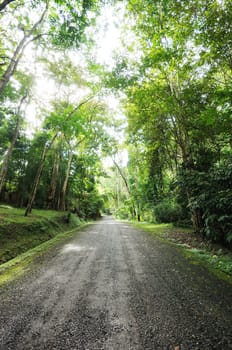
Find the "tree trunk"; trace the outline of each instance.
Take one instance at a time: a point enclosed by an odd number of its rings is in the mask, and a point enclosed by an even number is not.
[[[196,232],[200,232],[202,230],[203,226],[203,222],[201,210],[202,209],[193,207],[191,203],[191,199],[193,195],[192,193],[192,189],[188,187],[185,188],[185,189],[188,201],[188,205],[190,210],[192,225],[193,223],[193,227]],[[192,173],[194,169],[194,164],[190,147],[186,147],[185,149],[182,149],[183,163],[183,167],[184,165],[185,169]]]
[[[12,2],[16,0],[5,0],[1,3],[0,4],[0,10],[1,12],[4,8],[8,7],[6,6],[8,5]]]
[[[46,157],[47,154],[49,150],[53,144],[58,134],[59,133],[56,133],[51,141],[49,145],[45,144],[43,151],[38,169],[35,177],[32,189],[27,206],[24,216],[28,216],[29,213],[31,213],[32,208],[38,188],[42,172]]]
[[[129,185],[126,178],[121,169],[115,160],[112,157],[112,160],[114,164],[118,170],[120,175],[122,178],[127,190],[129,197],[132,198],[132,208],[133,218],[136,218],[136,212],[135,205],[134,205],[132,196],[130,190]]]
[[[16,113],[17,113],[15,130],[14,131],[13,138],[9,147],[6,153],[0,172],[0,195],[3,189],[7,173],[10,159],[16,142],[18,137],[20,125],[20,119],[21,119],[19,114],[23,103],[27,96],[26,94],[25,96],[23,96],[20,102],[20,104]]]
[[[55,155],[54,161],[51,178],[50,187],[48,192],[47,203],[47,209],[54,209],[54,202],[57,185],[57,182],[59,170],[59,166],[60,156],[58,152]]]
[[[70,173],[71,165],[73,157],[73,152],[71,151],[70,150],[69,157],[66,172],[64,181],[61,193],[60,208],[60,210],[65,211],[66,209],[66,202],[65,204],[66,195],[68,184],[69,177]]]
[[[34,40],[35,40],[41,36],[39,35],[38,35],[31,39],[34,33],[36,28],[41,24],[44,18],[48,8],[48,4],[46,4],[46,7],[40,18],[32,27],[29,31],[25,32],[23,37],[17,46],[10,61],[8,66],[5,71],[0,81],[0,96],[1,96],[3,92],[5,87],[9,81],[10,79],[14,74],[16,70],[21,57],[22,56],[24,51],[28,44]]]
[[[128,194],[130,195],[130,191],[128,183],[126,178],[123,173],[121,169],[115,160],[112,158],[114,164],[118,170],[120,175],[122,178],[125,184]]]
[[[70,151],[69,156],[68,163],[66,171],[65,178],[60,195],[59,204],[59,209],[63,211],[67,210],[66,209],[66,202],[65,204],[66,195],[68,184],[69,177],[70,173],[71,165],[73,157],[73,149],[80,145],[84,141],[86,137],[84,137],[76,143],[75,147],[71,147],[68,140],[67,143],[68,143],[70,147]],[[72,110],[68,116],[69,117],[73,114],[75,110],[76,110],[89,101],[92,97],[91,97],[80,103],[76,108]]]
[[[15,145],[18,135],[19,131],[20,119],[18,116],[15,129],[12,141],[7,151],[1,168],[0,175],[0,195],[2,191],[2,190],[4,186],[5,180],[7,174],[9,162]]]
[[[40,162],[33,185],[29,200],[27,206],[24,216],[28,216],[29,213],[31,213],[33,203],[34,203],[35,198],[39,184],[41,175],[46,157],[47,151],[47,147],[45,144]]]
[[[191,143],[189,139],[188,127],[186,123],[187,118],[182,108],[182,103],[180,98],[180,94],[177,87],[172,84],[166,72],[163,71],[171,94],[176,100],[178,104],[180,109],[180,113],[176,116],[176,120],[172,117],[173,129],[173,135],[175,139],[177,145],[180,147],[182,155],[182,160],[184,168],[191,172],[194,170],[194,164]],[[200,209],[193,208],[191,204],[191,200],[192,194],[191,188],[186,187],[185,189],[188,201],[190,211],[191,215],[191,219],[195,230],[196,231],[200,232],[203,226],[203,222],[201,213]]]

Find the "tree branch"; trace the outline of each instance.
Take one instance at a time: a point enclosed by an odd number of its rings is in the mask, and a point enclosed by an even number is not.
[[[12,75],[14,74],[17,67],[20,59],[25,49],[29,44],[31,42],[38,39],[42,34],[39,34],[30,40],[29,40],[35,30],[42,22],[47,11],[48,7],[48,3],[46,3],[46,6],[40,18],[32,27],[27,33],[25,33],[23,37],[17,46],[10,61],[8,66],[3,75],[0,81],[0,95],[2,94],[4,89],[6,85],[9,81]]]
[[[121,168],[119,166],[113,157],[111,157],[114,164],[118,170],[120,175],[122,178],[124,182],[129,195],[131,195],[129,186],[127,181],[126,178],[122,172]]]
[[[0,11],[1,11],[6,7],[12,2],[16,0],[5,0],[1,3],[0,4]]]

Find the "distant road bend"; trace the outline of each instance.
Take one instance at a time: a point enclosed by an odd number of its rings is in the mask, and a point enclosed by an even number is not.
[[[191,264],[183,257],[178,249],[163,243],[123,222],[119,222],[107,217],[81,230],[76,237],[55,249],[44,257],[44,261],[31,273],[0,291],[0,350],[26,350],[30,349],[47,350],[101,350],[170,350],[232,350],[232,289],[225,282],[220,281],[201,266]]]

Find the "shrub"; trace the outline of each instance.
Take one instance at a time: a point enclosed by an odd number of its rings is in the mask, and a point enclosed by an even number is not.
[[[126,219],[124,220],[130,219],[129,210],[128,212],[128,207],[126,206],[121,206],[121,207],[114,211],[114,216],[120,219]]]
[[[231,160],[222,160],[211,167],[207,172],[205,171],[193,170],[189,173],[185,172],[182,177],[182,180],[185,186],[191,194],[190,203],[191,208],[201,213],[201,226],[199,230],[203,236],[212,241],[225,243],[231,246],[232,244],[232,190],[231,192],[232,184],[232,165]]]
[[[175,223],[182,219],[182,214],[181,207],[177,204],[174,202],[167,201],[163,201],[155,206],[154,209],[154,214],[157,222],[160,223]]]

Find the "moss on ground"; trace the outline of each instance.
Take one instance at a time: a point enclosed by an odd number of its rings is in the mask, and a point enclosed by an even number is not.
[[[180,247],[184,255],[189,259],[190,263],[195,264],[202,264],[208,268],[212,272],[222,279],[232,284],[232,252],[221,246],[215,244],[215,245],[204,240],[196,234],[190,229],[174,227],[172,224],[157,224],[132,222],[136,227],[148,232],[154,235],[161,240],[162,240]]]

